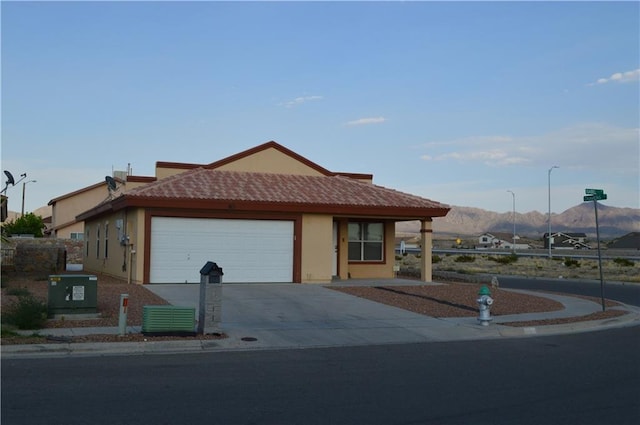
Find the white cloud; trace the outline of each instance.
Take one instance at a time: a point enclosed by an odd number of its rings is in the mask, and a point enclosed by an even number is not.
[[[323,96],[314,95],[312,96],[303,96],[284,102],[278,104],[279,106],[283,106],[289,108],[301,105],[307,102],[319,100],[323,100]]]
[[[428,161],[453,161],[470,164],[479,163],[490,166],[547,166],[550,162],[559,163],[564,167],[571,167],[577,169],[587,169],[591,168],[606,169],[615,174],[637,175],[640,146],[638,142],[640,135],[639,128],[622,128],[600,123],[584,123],[546,134],[518,137],[494,136],[481,136],[442,141],[429,142],[423,146],[428,150],[421,158]]]
[[[610,77],[606,78],[600,78],[594,82],[588,84],[588,86],[591,86],[605,84],[611,82],[615,82],[624,83],[638,81],[640,80],[640,68],[631,71],[614,73]]]
[[[371,117],[367,118],[363,118],[347,122],[346,125],[350,126],[363,125],[376,124],[385,122],[387,120],[383,117]]]

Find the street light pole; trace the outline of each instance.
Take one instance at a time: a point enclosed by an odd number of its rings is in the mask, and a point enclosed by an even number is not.
[[[513,211],[512,215],[513,225],[513,237],[512,250],[515,254],[516,234],[516,225],[515,204],[515,194],[512,190],[507,190],[507,192],[511,193],[513,198]]]
[[[22,200],[21,217],[25,216],[24,215],[25,195],[25,190],[26,184],[32,182],[36,182],[36,180],[31,180],[29,181],[23,182],[22,195]]]
[[[548,233],[547,237],[548,247],[548,256],[550,260],[552,258],[551,247],[552,243],[551,230],[551,182],[550,178],[552,170],[555,168],[559,168],[559,166],[555,165],[548,170]]]

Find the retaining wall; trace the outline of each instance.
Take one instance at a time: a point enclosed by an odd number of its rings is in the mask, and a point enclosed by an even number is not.
[[[13,271],[21,273],[36,274],[47,274],[64,272],[67,268],[67,264],[82,264],[83,260],[83,249],[84,245],[83,241],[67,239],[45,238],[9,238],[8,242],[2,244],[3,251],[14,250],[12,255],[3,255],[3,261],[2,268],[6,271]],[[12,258],[12,265],[4,259]]]

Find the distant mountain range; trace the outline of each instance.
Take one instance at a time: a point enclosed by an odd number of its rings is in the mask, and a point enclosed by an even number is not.
[[[513,212],[499,213],[471,207],[452,206],[446,217],[434,219],[433,224],[434,234],[441,236],[463,236],[480,235],[486,232],[513,232]],[[598,203],[598,219],[601,238],[615,238],[631,232],[640,231],[640,209],[611,207]],[[595,237],[596,231],[594,206],[592,202],[585,202],[569,209],[559,214],[551,213],[551,232],[581,232],[590,237]],[[516,235],[539,239],[548,231],[547,214],[535,211],[522,214],[515,212]],[[419,221],[397,223],[396,231],[400,233],[419,233]]]
[[[433,225],[434,233],[440,236],[475,236],[487,232],[502,232],[511,233],[513,229],[513,217],[512,212],[500,213],[471,207],[453,206],[446,217],[434,219]],[[602,239],[610,239],[622,236],[630,232],[640,232],[640,209],[611,207],[598,203],[598,215],[600,232]],[[552,232],[560,231],[567,232],[581,232],[590,237],[595,237],[596,232],[594,207],[592,202],[585,202],[569,209],[559,214],[552,213],[551,226]],[[516,212],[516,235],[539,239],[547,232],[547,214],[534,211],[522,214]],[[418,221],[396,223],[396,233],[419,233],[420,226]],[[51,206],[45,206],[33,212],[44,217],[51,215]],[[20,214],[10,211],[8,219],[13,219]]]

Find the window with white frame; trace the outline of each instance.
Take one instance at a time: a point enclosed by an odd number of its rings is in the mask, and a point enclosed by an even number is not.
[[[348,257],[349,261],[382,261],[384,249],[384,223],[378,222],[350,222],[348,225]]]
[[[70,235],[70,239],[75,240],[83,240],[84,238],[84,234],[79,232],[71,232]],[[87,231],[88,233],[88,230]]]

